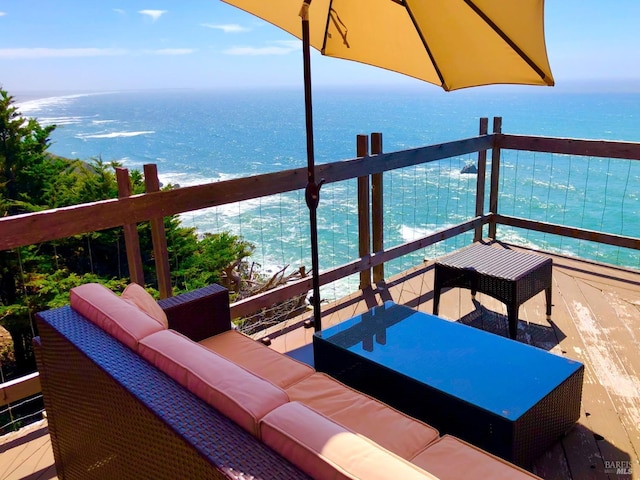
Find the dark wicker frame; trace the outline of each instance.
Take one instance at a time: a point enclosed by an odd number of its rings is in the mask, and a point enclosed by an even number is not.
[[[546,296],[546,315],[551,316],[552,300],[552,258],[511,250],[495,248],[482,244],[474,244],[437,260],[434,265],[434,293],[433,314],[438,315],[441,289],[457,287],[470,289],[473,296],[478,291],[497,299],[506,305],[508,314],[509,336],[513,339],[517,339],[517,333],[519,306],[543,290]]]
[[[258,440],[144,360],[135,353],[67,306],[37,314],[39,337],[35,340],[37,358],[57,473],[60,479],[168,479],[296,479],[308,477]],[[159,302],[168,314],[170,327],[199,339],[230,329],[229,307],[227,290],[215,285]]]

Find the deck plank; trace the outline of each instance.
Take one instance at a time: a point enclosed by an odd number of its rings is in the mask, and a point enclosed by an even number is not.
[[[608,359],[612,356],[608,346],[602,344],[603,340],[593,336],[595,322],[593,313],[588,307],[590,302],[584,295],[583,277],[572,277],[571,271],[556,267],[554,271],[554,281],[558,287],[557,305],[552,316],[564,336],[560,344],[569,357],[585,363],[585,373],[583,389],[583,415],[580,420],[580,424],[589,429],[596,440],[597,452],[591,451],[593,445],[591,441],[583,443],[583,439],[577,439],[583,448],[574,447],[567,451],[567,460],[574,479],[586,478],[585,466],[588,466],[596,477],[606,478],[604,460],[630,460],[633,453],[633,448],[625,428],[621,423],[612,400],[602,382],[611,382],[610,372],[600,367],[604,358]],[[591,302],[595,305],[599,300],[592,297]]]
[[[581,414],[577,424],[568,433],[547,452],[534,463],[533,469],[535,473],[548,480],[557,479],[605,479],[609,477],[602,470],[595,467],[600,461],[600,452],[593,433],[588,426],[587,417],[583,400],[581,408]],[[583,359],[567,354],[572,340],[571,333],[567,339],[566,324],[572,321],[571,314],[567,309],[556,278],[554,275],[552,290],[553,305],[551,319],[546,321],[546,300],[544,295],[535,297],[529,302],[536,302],[533,312],[537,315],[533,318],[540,323],[539,318],[544,318],[546,335],[529,336],[532,344],[561,356],[566,356],[582,361]],[[531,331],[542,326],[536,323],[536,327],[529,325],[526,330]],[[518,338],[523,342],[523,335]],[[568,289],[568,284],[563,286]]]
[[[604,291],[588,282],[582,282],[581,287],[589,304],[594,320],[593,324],[588,324],[585,328],[590,329],[588,333],[594,344],[589,350],[594,356],[594,367],[598,370],[598,376],[610,399],[621,424],[626,431],[632,450],[628,452],[631,458],[637,458],[640,451],[640,359],[638,349],[628,331],[627,326],[616,310],[615,305],[625,301],[619,296],[620,292]],[[617,458],[605,458],[605,460],[613,461]]]
[[[57,478],[46,420],[30,425],[16,432],[0,437],[0,477],[4,480],[48,480]]]

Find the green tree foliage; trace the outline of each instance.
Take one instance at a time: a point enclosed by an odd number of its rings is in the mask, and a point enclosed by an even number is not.
[[[17,376],[35,370],[31,341],[34,333],[33,318],[36,312],[65,305],[69,300],[69,289],[86,282],[100,282],[118,293],[127,285],[129,275],[122,228],[116,228],[19,248],[12,251],[0,251],[0,324],[8,330],[13,340]],[[97,201],[117,197],[118,193],[114,168],[121,165],[116,162],[106,162],[97,157],[86,162],[61,158],[48,153],[49,136],[56,126],[41,127],[36,120],[23,118],[14,106],[12,97],[0,88],[0,215],[4,216]],[[226,233],[198,237],[194,228],[184,228],[177,216],[165,217],[171,273],[175,292],[190,290],[216,282],[229,281],[232,288],[238,281],[237,271],[246,270],[246,259],[253,250],[253,246],[239,237]],[[150,228],[147,222],[138,226],[145,278],[149,285],[156,285]],[[133,194],[144,193],[144,180],[141,172],[133,171],[130,176]]]
[[[215,283],[223,284],[232,292],[239,293],[242,279],[242,272],[247,266],[246,258],[254,252],[254,246],[239,237],[226,232],[218,234],[207,234],[197,243],[197,247],[190,256],[186,257],[180,268],[176,273],[181,279],[179,286],[185,290],[191,290]]]
[[[10,95],[0,88],[0,215],[4,216],[38,210],[42,208],[42,193],[45,187],[45,178],[57,174],[62,162],[48,159],[46,152],[49,142],[49,136],[55,126],[42,127],[33,119],[27,120],[20,115]],[[25,328],[25,309],[20,301],[22,297],[20,286],[20,258],[10,252],[0,252],[0,304],[4,307],[0,312],[0,319],[12,335],[17,360],[30,358],[29,329]]]
[[[61,159],[49,156],[46,151],[49,145],[49,135],[55,129],[55,125],[43,127],[34,119],[26,119],[22,117],[14,104],[14,98],[0,88],[0,185],[2,189],[2,200],[0,204],[4,209],[0,214],[4,215],[13,214],[36,210],[43,205],[43,194],[48,180],[58,174],[67,165]]]

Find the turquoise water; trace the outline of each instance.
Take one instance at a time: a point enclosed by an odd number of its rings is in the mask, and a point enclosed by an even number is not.
[[[46,124],[55,123],[51,151],[62,156],[85,159],[99,156],[105,161],[118,160],[129,168],[141,168],[144,163],[157,163],[161,181],[185,186],[298,167],[307,165],[302,90],[228,91],[175,91],[110,93],[45,97],[21,103],[21,112]],[[567,93],[544,88],[489,88],[447,93],[431,88],[406,91],[317,89],[314,93],[316,163],[323,163],[355,157],[355,136],[362,133],[383,132],[385,153],[477,135],[479,117],[502,116],[504,133],[612,140],[640,141],[640,93]],[[638,237],[640,167],[636,163],[519,152],[503,152],[500,207],[504,213]],[[412,167],[385,176],[385,241],[388,246],[411,240],[445,225],[456,224],[474,215],[475,175],[460,175],[460,168],[474,156]],[[203,231],[233,230],[258,245],[254,259],[268,270],[309,263],[307,209],[299,192],[182,215],[185,222]],[[351,181],[324,186],[319,210],[321,270],[345,263],[357,256],[356,183]],[[502,238],[535,247],[546,248],[638,268],[640,261],[635,253],[514,230],[505,230]],[[424,259],[443,253],[443,245],[424,250],[388,266],[389,275]],[[451,249],[470,240],[466,237],[448,245]]]

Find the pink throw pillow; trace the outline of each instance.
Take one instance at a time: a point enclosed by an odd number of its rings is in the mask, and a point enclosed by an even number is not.
[[[131,283],[126,287],[121,296],[123,298],[139,308],[157,321],[166,329],[168,328],[168,321],[165,313],[156,301],[143,287],[136,283]]]

